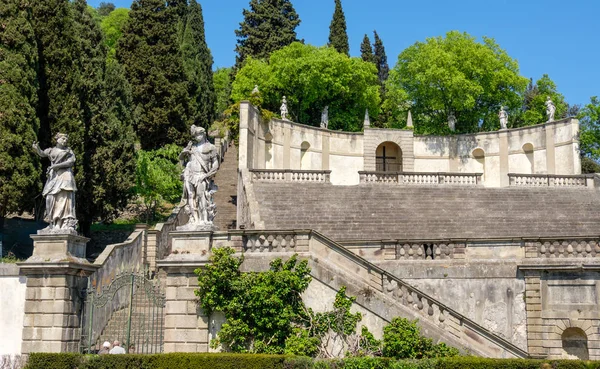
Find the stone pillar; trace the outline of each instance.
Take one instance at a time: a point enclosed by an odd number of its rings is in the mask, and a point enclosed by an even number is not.
[[[240,114],[239,112],[240,120],[239,124],[238,155],[239,169],[251,168],[248,164],[248,143],[249,137],[248,133],[249,125],[249,117],[250,101],[241,101],[240,104]]]
[[[78,352],[81,338],[81,325],[83,291],[87,286],[87,277],[97,269],[84,258],[86,243],[90,240],[84,237],[72,235],[32,235],[34,242],[34,249],[33,256],[26,261],[19,264],[21,275],[27,276],[25,310],[23,333],[22,353],[41,352]]]
[[[283,144],[283,168],[276,168],[279,169],[291,169],[291,164],[290,160],[291,154],[291,129],[289,124],[285,124],[283,129],[284,133]]]
[[[509,163],[508,140],[508,131],[504,130],[498,133],[499,137],[499,173],[500,187],[504,187],[509,186],[509,179],[508,175],[509,171]]]
[[[542,321],[541,286],[541,281],[539,273],[526,271],[525,274],[525,298],[527,318],[527,329],[528,353],[534,358],[545,358],[548,354],[544,347],[543,342],[545,328]]]
[[[554,130],[554,125],[551,123],[545,125],[545,132],[546,158],[547,174],[556,174],[555,165],[555,153]]]
[[[322,136],[322,170],[329,170],[330,168],[330,137],[329,133],[325,132],[324,132]]]

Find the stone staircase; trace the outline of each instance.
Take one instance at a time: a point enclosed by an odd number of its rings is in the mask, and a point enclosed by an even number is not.
[[[214,223],[220,230],[225,231],[231,229],[236,229],[236,222],[237,210],[236,206],[237,192],[238,168],[238,150],[234,143],[230,144],[217,173],[215,176],[215,182],[218,187],[218,191],[214,195],[214,201],[217,206],[217,214],[215,218]]]
[[[253,187],[261,218],[265,229],[314,229],[336,241],[396,239],[416,239],[554,237],[588,236],[596,234],[600,223],[600,192],[592,189],[451,187],[439,186],[413,186],[381,185],[335,186],[328,184],[300,183],[276,183],[255,182]]]

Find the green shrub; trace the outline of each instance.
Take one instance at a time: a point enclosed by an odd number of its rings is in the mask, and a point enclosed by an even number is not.
[[[83,359],[81,355],[73,353],[31,353],[29,357],[27,365],[24,369],[77,369],[82,365]]]

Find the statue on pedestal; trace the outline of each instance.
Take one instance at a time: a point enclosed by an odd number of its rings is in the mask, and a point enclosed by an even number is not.
[[[553,102],[552,101],[550,96],[548,96],[546,102],[545,101],[546,108],[546,112],[548,120],[546,121],[549,122],[554,121],[554,117],[556,109],[556,108]]]
[[[75,156],[72,150],[67,146],[68,136],[62,133],[57,133],[55,137],[56,141],[56,146],[42,151],[38,142],[33,142],[33,149],[42,158],[49,157],[51,164],[47,170],[47,179],[42,194],[46,199],[46,203],[44,219],[50,226],[38,231],[38,234],[72,234],[77,235],[76,227],[77,223],[75,208],[75,194],[77,189],[72,169],[75,163]]]
[[[216,214],[216,206],[213,200],[213,194],[217,191],[217,187],[214,183],[213,178],[219,167],[219,160],[217,151],[215,146],[208,142],[204,128],[191,125],[191,134],[194,139],[182,151],[179,158],[184,164],[185,168],[182,176],[184,182],[182,200],[182,204],[189,215],[189,223],[176,229],[180,230],[214,230],[213,220]]]
[[[455,131],[456,119],[455,115],[451,112],[448,115],[448,125],[451,131]]]
[[[287,120],[288,109],[287,106],[287,101],[285,96],[283,96],[282,103],[281,108],[280,106],[281,118],[283,120]]]
[[[505,111],[503,106],[501,106],[500,110],[498,115],[499,117],[501,128],[501,130],[505,130],[507,129],[508,117],[508,113]]]
[[[320,127],[326,129],[328,129],[328,106],[325,106],[325,107],[322,112],[321,119]]]

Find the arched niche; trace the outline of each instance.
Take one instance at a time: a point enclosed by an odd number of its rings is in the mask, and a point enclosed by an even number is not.
[[[302,170],[306,170],[311,169],[310,160],[310,155],[307,154],[310,148],[310,144],[306,141],[303,141],[301,145],[301,159],[300,157],[301,162],[300,169]]]
[[[582,360],[589,360],[588,338],[584,331],[580,328],[576,327],[571,327],[564,330],[561,336],[563,350],[565,354],[571,357],[576,357]]]
[[[376,152],[376,171],[393,172],[402,172],[402,151],[398,145],[393,142],[387,141],[382,143],[377,147]]]
[[[475,173],[483,173],[483,177],[482,175],[483,180],[485,180],[485,154],[484,150],[480,148],[477,148],[473,150],[472,155],[476,162],[474,170]]]
[[[533,144],[529,143],[525,143],[522,148],[529,163],[530,171],[531,175],[535,173],[534,160],[534,149]]]

